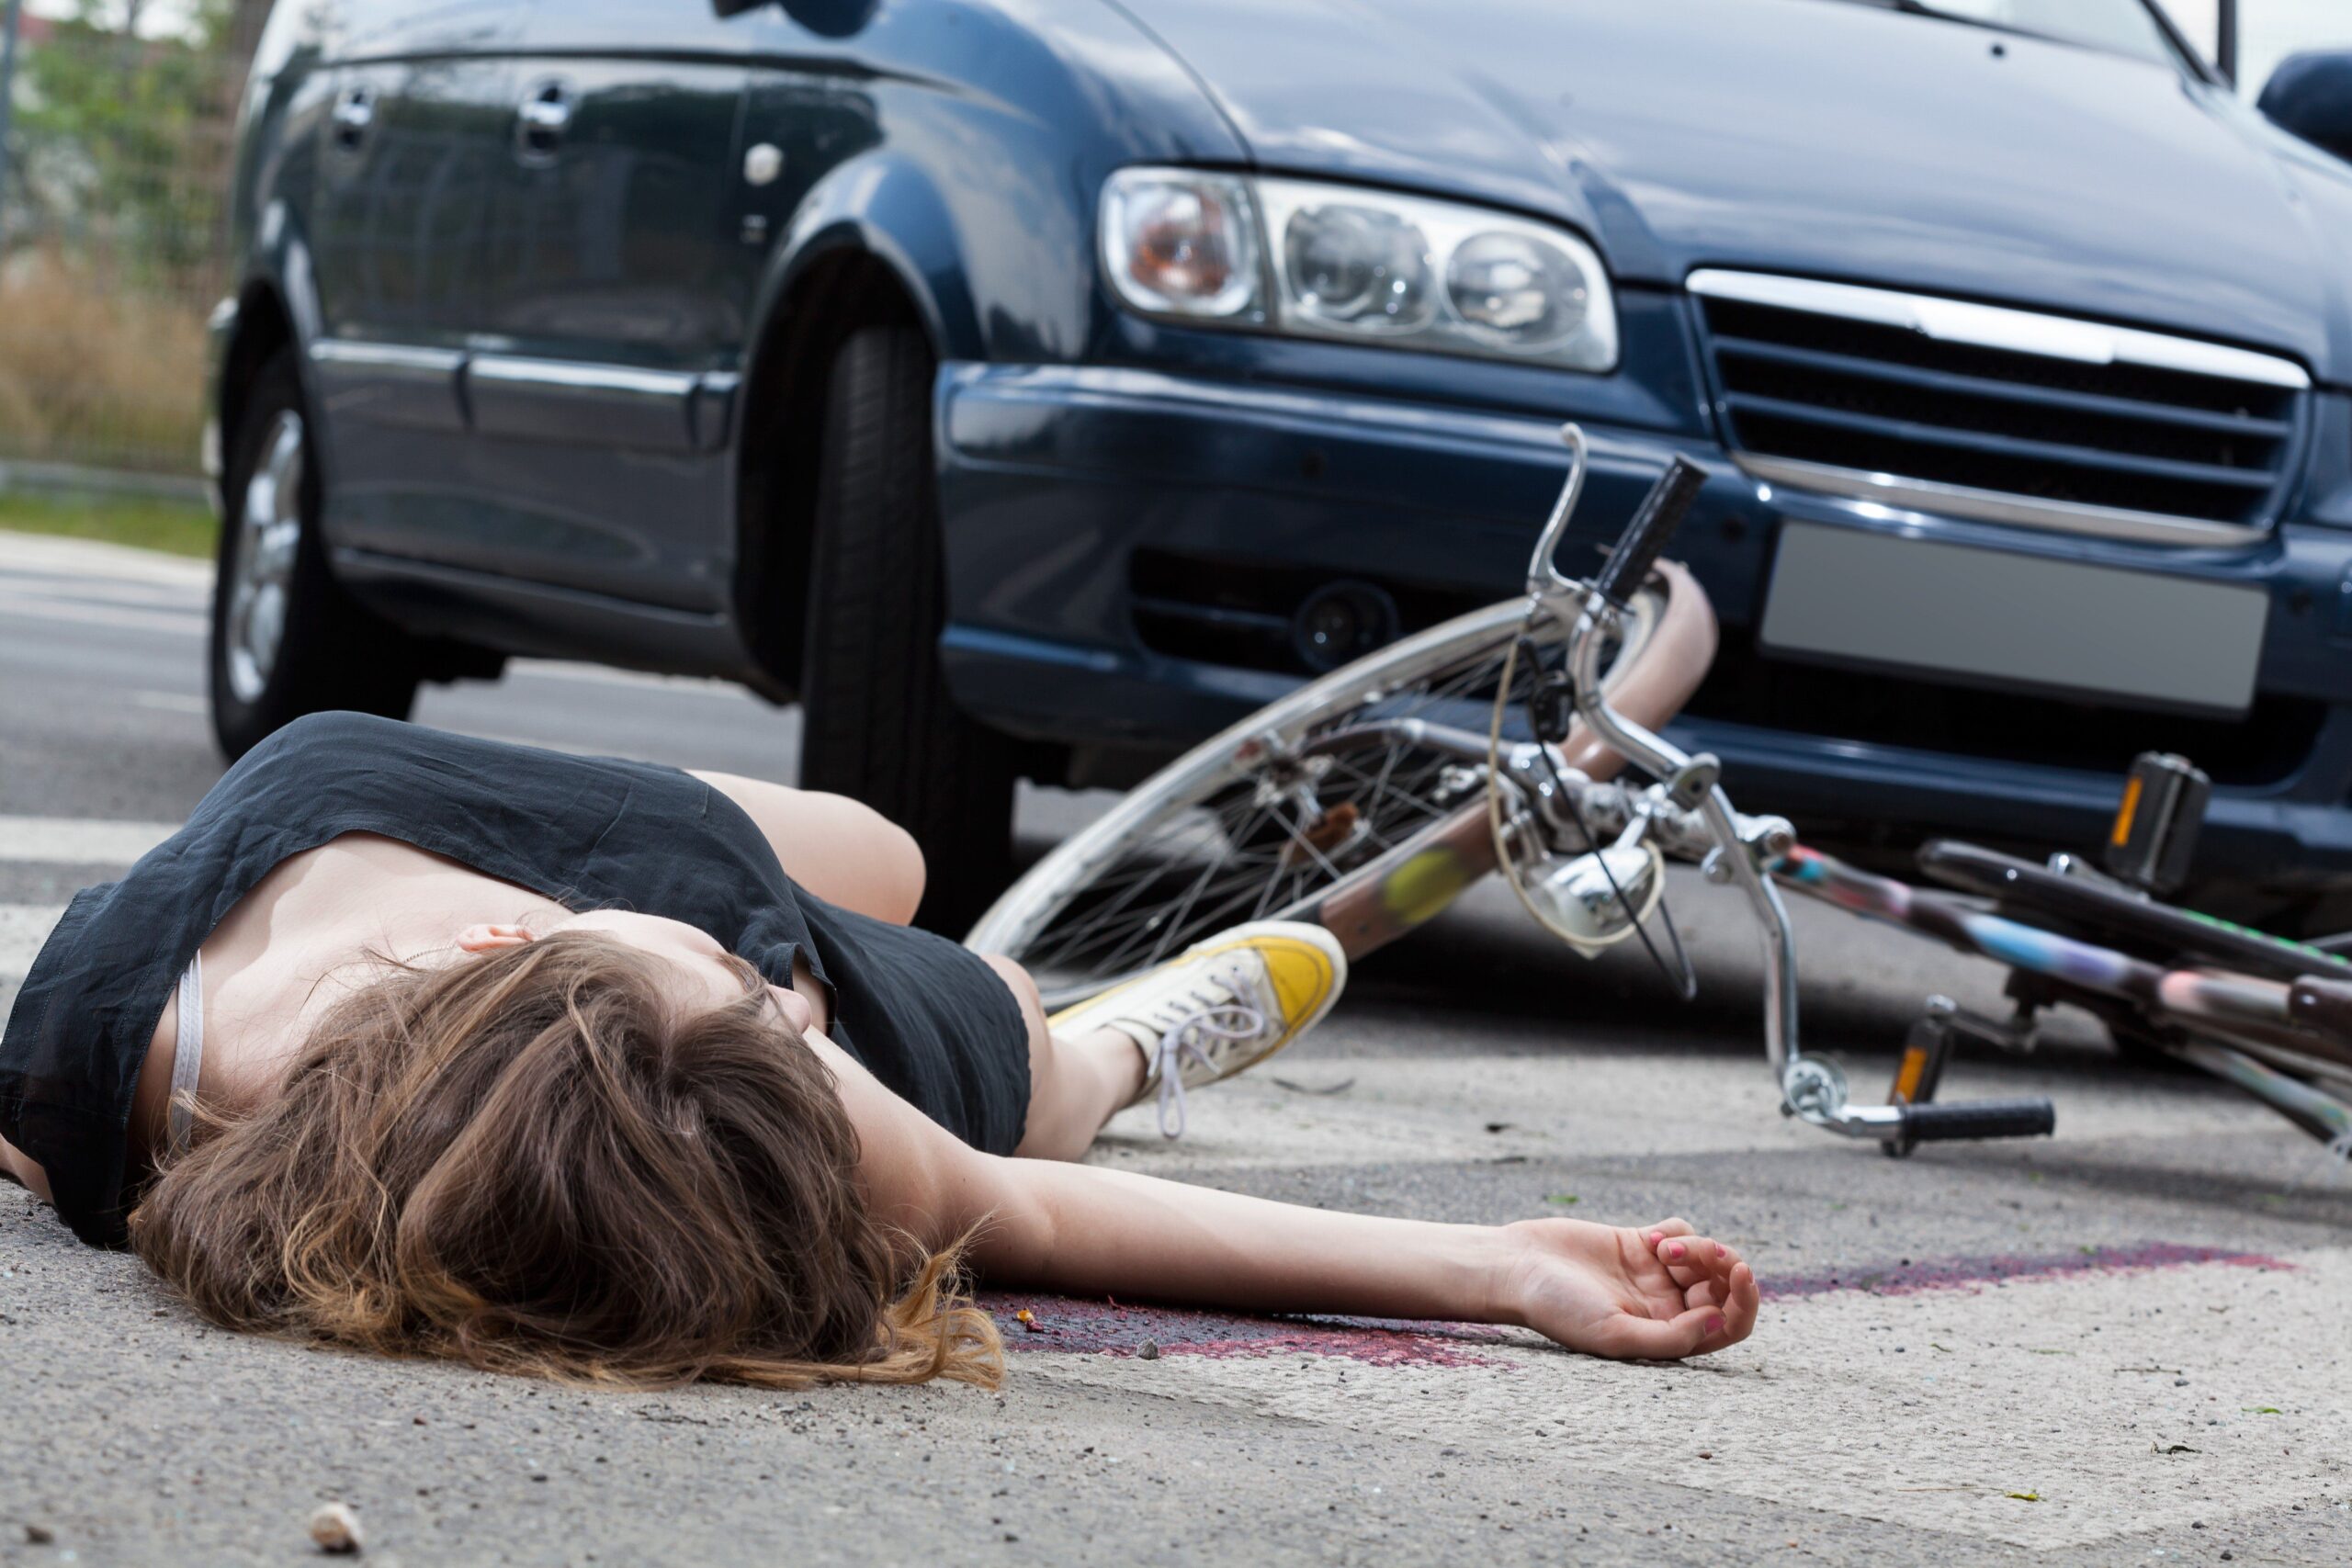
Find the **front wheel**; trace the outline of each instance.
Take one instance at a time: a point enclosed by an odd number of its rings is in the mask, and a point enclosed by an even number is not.
[[[1557,667],[1566,628],[1548,617],[1530,632],[1524,601],[1491,605],[1396,643],[1317,680],[1214,737],[1148,779],[1110,812],[1066,840],[1004,894],[967,937],[967,947],[1021,961],[1056,995],[1075,995],[1164,961],[1205,937],[1242,920],[1303,917],[1343,887],[1353,888],[1400,845],[1484,797],[1484,771],[1419,740],[1411,718],[1485,735],[1508,657],[1524,634],[1535,646],[1514,661],[1513,703],[1522,700],[1544,670]],[[1601,682],[1618,708],[1649,728],[1671,718],[1702,675],[1714,646],[1714,622],[1703,592],[1681,568],[1669,566],[1634,596]],[[1434,861],[1382,886],[1402,927],[1442,906],[1457,891]],[[1589,737],[1570,737],[1569,759],[1597,778],[1623,764]],[[1312,742],[1365,725],[1380,726],[1377,746],[1334,750]]]
[[[801,687],[805,712],[800,784],[860,799],[910,832],[923,851],[928,875],[918,923],[933,930],[960,930],[1010,879],[1016,759],[1012,743],[961,712],[948,693],[937,647],[946,616],[945,570],[935,493],[930,408],[934,364],[922,334],[910,327],[873,327],[850,335],[834,359],[822,432]]]
[[[423,674],[417,643],[351,599],[332,574],[320,525],[322,497],[312,426],[290,350],[267,360],[246,389],[247,405],[227,469],[209,637],[209,706],[217,742],[232,761],[284,724],[310,713],[341,708],[405,719]]]

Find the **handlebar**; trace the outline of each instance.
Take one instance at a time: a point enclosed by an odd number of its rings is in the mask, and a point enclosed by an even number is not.
[[[1643,582],[1688,513],[1705,483],[1704,471],[1678,454],[1650,489],[1593,582],[1594,592],[1621,605]]]
[[[1740,818],[1717,779],[1719,766],[1713,757],[1690,754],[1611,707],[1600,676],[1601,652],[1623,617],[1626,594],[1642,584],[1704,484],[1704,470],[1679,457],[1673,459],[1640,505],[1599,576],[1582,583],[1565,577],[1552,560],[1581,491],[1588,452],[1581,433],[1572,423],[1562,432],[1572,457],[1569,475],[1530,564],[1529,587],[1535,601],[1565,597],[1573,617],[1566,646],[1566,669],[1577,716],[1610,749],[1659,782],[1659,795],[1692,817],[1714,847],[1704,866],[1709,876],[1738,887],[1757,919],[1763,948],[1765,1052],[1780,1087],[1783,1111],[1842,1135],[1899,1145],[1928,1139],[2030,1134],[2048,1131],[2047,1109],[1996,1102],[1985,1108],[1851,1104],[1843,1075],[1831,1061],[1804,1055],[1800,1043],[1794,931],[1770,869],[1789,846],[1785,822],[1774,832],[1758,831],[1762,819]]]

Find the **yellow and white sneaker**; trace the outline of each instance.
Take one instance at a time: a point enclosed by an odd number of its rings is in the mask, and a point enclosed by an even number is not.
[[[1344,987],[1348,960],[1338,940],[1320,926],[1301,922],[1262,921],[1239,925],[1197,944],[1164,965],[1055,1015],[1048,1021],[1054,1032],[1073,1036],[1113,1028],[1134,1039],[1146,1056],[1146,1079],[1133,1104],[1157,1095],[1161,1132],[1170,1139],[1182,1134],[1185,1122],[1185,1090],[1231,1077],[1282,1050],[1328,1013]]]

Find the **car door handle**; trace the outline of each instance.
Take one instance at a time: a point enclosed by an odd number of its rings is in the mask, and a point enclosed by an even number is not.
[[[355,86],[345,90],[337,98],[331,112],[333,140],[337,148],[345,152],[357,152],[373,122],[375,112],[375,94],[367,86]]]
[[[560,82],[547,82],[534,88],[523,100],[517,111],[515,141],[517,155],[527,163],[543,163],[554,159],[573,117],[575,105],[570,90]]]

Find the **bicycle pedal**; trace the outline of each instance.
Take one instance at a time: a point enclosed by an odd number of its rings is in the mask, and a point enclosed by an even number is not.
[[[1953,1024],[1960,1010],[1951,999],[1939,995],[1928,998],[1926,1012],[1910,1027],[1887,1100],[1892,1105],[1924,1105],[1931,1102],[1958,1032]]]
[[[2188,879],[2211,788],[2210,777],[2184,758],[2170,753],[2143,752],[2133,760],[2102,856],[2109,874],[2136,888],[2163,895],[2177,888]]]

